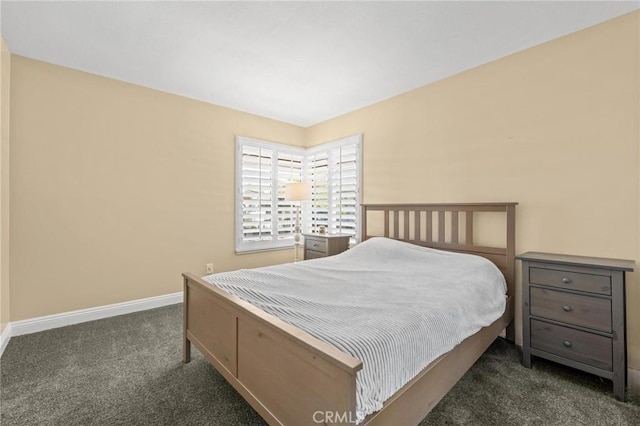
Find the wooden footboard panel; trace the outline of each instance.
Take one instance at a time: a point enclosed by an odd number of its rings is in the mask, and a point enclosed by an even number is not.
[[[209,292],[197,286],[191,286],[186,293],[186,317],[187,321],[186,338],[196,344],[208,357],[213,359],[215,363],[225,369],[230,375],[237,376],[237,316],[232,306]]]
[[[292,326],[217,288],[190,274],[184,274],[185,308],[185,362],[190,362],[190,344],[194,344],[227,380],[252,406],[268,423],[288,425],[315,425],[323,423],[327,412],[335,414],[340,420],[331,424],[347,424],[355,419],[356,397],[356,374],[362,367],[362,363],[358,360]]]

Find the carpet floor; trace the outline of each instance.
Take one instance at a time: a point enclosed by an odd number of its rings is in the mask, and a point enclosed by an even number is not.
[[[182,305],[171,306],[12,338],[0,361],[0,422],[3,426],[28,425],[265,425],[264,421],[255,412],[194,348],[192,362],[186,365],[181,363]],[[518,352],[514,346],[499,338],[423,421],[422,425],[640,425],[640,395],[628,392],[628,403],[616,402],[612,395],[612,382],[536,358],[532,370],[520,366]]]

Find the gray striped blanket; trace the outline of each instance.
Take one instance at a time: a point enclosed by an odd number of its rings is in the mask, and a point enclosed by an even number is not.
[[[339,255],[296,263],[223,273],[206,276],[205,280],[361,360],[364,368],[357,375],[357,421],[382,408],[383,402],[414,377],[433,360],[449,351],[466,338],[499,318],[504,311],[506,287],[503,275],[491,262],[481,257],[435,250],[385,238],[373,238]]]

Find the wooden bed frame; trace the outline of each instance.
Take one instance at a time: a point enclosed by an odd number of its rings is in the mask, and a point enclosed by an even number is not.
[[[330,345],[189,273],[184,273],[184,362],[189,363],[191,356],[191,344],[195,345],[221,374],[270,425],[310,425],[327,424],[346,425],[355,423],[356,395],[356,374],[362,367],[362,362]],[[372,204],[362,206],[362,241],[370,237],[367,231],[367,212],[381,211],[384,217],[384,236],[434,248],[480,255],[492,260],[504,273],[508,286],[507,308],[501,317],[431,363],[417,376],[385,402],[381,410],[368,416],[361,425],[418,424],[476,361],[503,330],[507,329],[507,338],[513,340],[515,269],[515,203],[472,203],[468,204]],[[474,212],[506,212],[506,243],[504,248],[485,247],[473,244]],[[465,242],[460,243],[459,222],[464,224]]]

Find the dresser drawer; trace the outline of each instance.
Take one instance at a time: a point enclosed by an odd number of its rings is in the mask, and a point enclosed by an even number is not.
[[[555,320],[606,332],[611,332],[612,320],[611,301],[607,299],[552,290],[542,288],[530,287],[530,311],[531,315]]]
[[[611,295],[611,280],[609,276],[598,275],[583,273],[533,267],[529,269],[530,283],[550,286],[607,295]]]
[[[304,259],[307,260],[326,257],[326,254],[321,252],[317,252],[312,250],[305,250],[304,255]]]
[[[531,326],[530,333],[531,347],[569,359],[600,368],[611,371],[612,369],[612,339],[610,338],[536,320],[531,319]]]
[[[326,240],[322,239],[318,239],[306,237],[305,240],[305,249],[319,252],[326,253],[327,249],[327,245]]]

